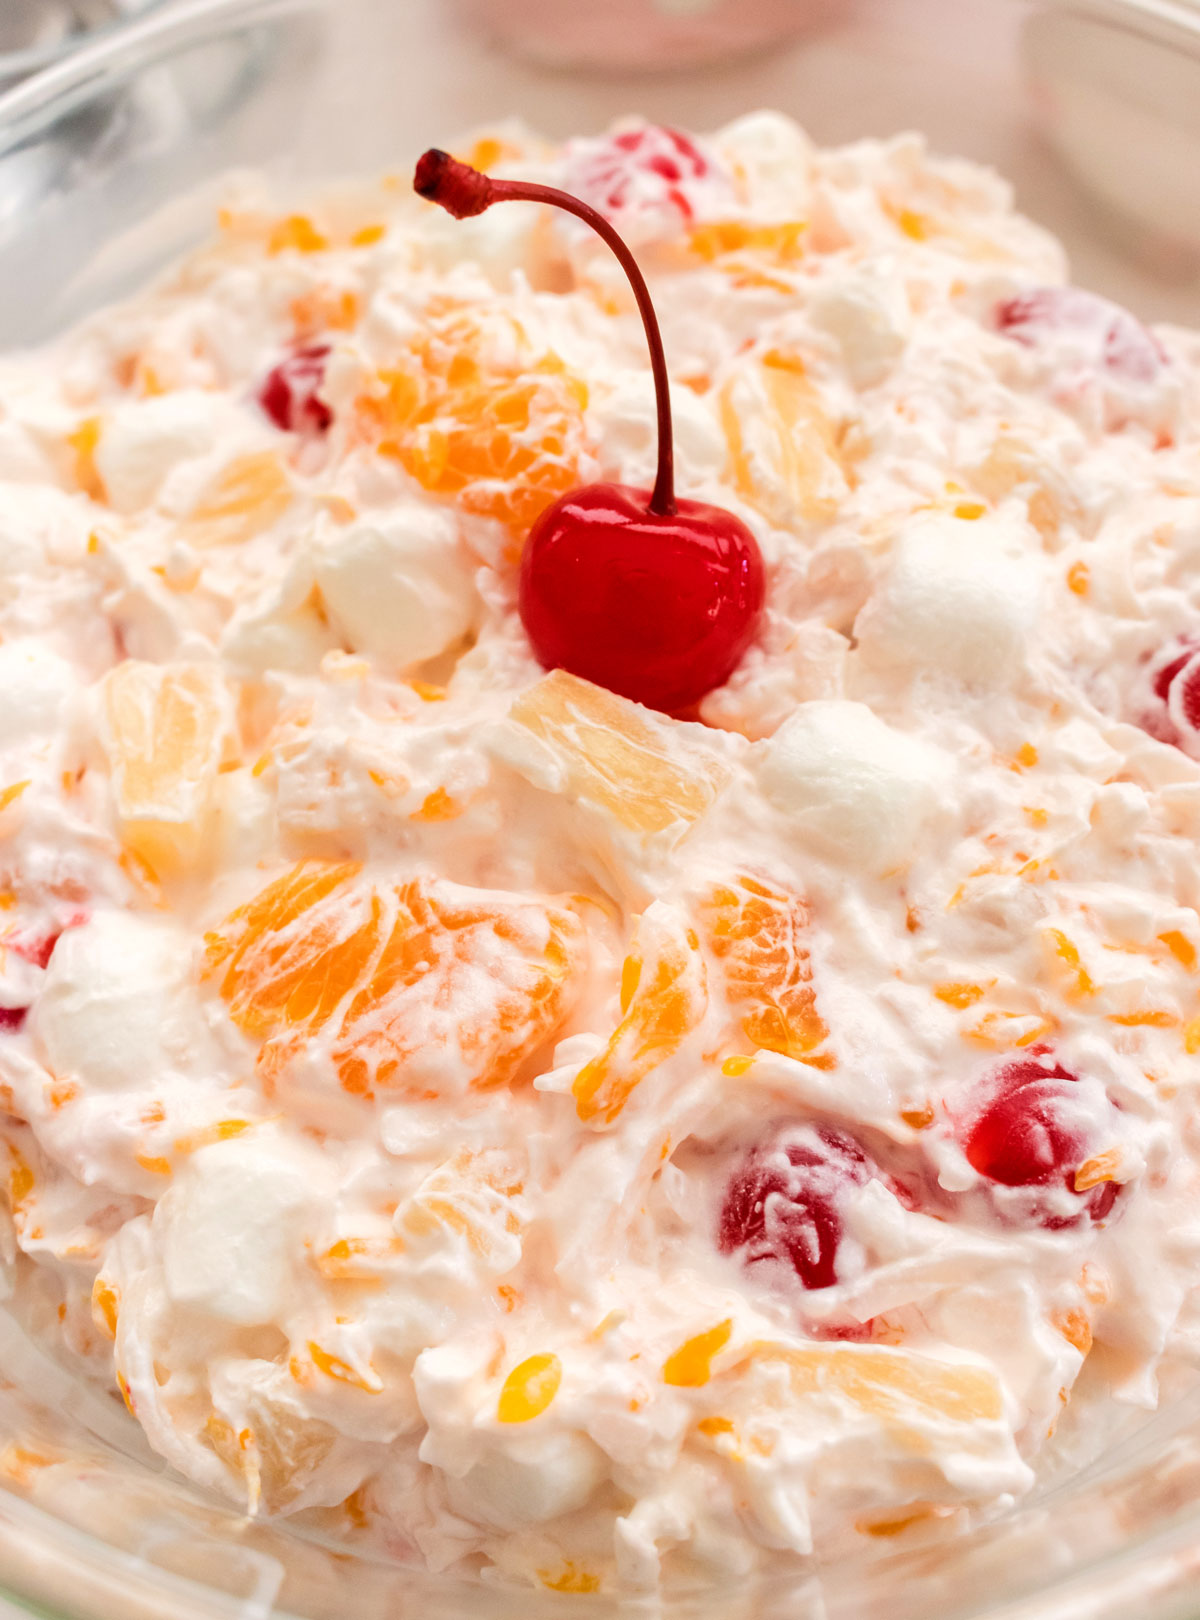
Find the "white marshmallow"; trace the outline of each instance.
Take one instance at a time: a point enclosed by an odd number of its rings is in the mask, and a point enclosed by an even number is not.
[[[544,232],[544,219],[532,208],[493,208],[480,216],[459,220],[438,211],[424,221],[421,242],[422,257],[430,267],[443,271],[463,262],[477,266],[494,286],[503,289],[510,285],[515,274],[521,272],[535,280],[538,275],[541,255],[540,240]]]
[[[811,179],[815,150],[809,138],[795,122],[780,113],[763,109],[745,115],[724,127],[714,138],[714,144],[743,187],[756,216],[783,219],[805,219],[811,205]]]
[[[105,419],[94,457],[110,503],[120,513],[140,511],[153,502],[168,474],[177,464],[209,454],[241,424],[242,413],[223,395],[196,389],[186,389],[145,399],[122,401]]]
[[[894,262],[884,255],[858,267],[816,293],[806,310],[811,323],[837,340],[848,376],[857,389],[876,385],[888,375],[905,348],[911,328],[911,317],[903,281]]]
[[[91,525],[87,508],[81,500],[53,488],[13,482],[0,482],[0,580],[14,583],[23,577],[45,575],[49,564],[82,561]]]
[[[19,639],[0,644],[0,733],[0,749],[28,744],[50,738],[62,728],[70,702],[80,688],[78,678],[71,664],[40,641],[32,639]]]
[[[933,746],[884,724],[865,704],[839,700],[821,700],[802,705],[766,745],[759,775],[763,792],[772,803],[787,814],[795,833],[825,854],[881,872],[906,860],[912,853],[923,824],[934,815],[951,768],[949,758]]]
[[[413,505],[371,515],[326,541],[316,558],[316,577],[328,609],[354,650],[374,656],[396,667],[408,667],[443,652],[472,629],[481,606],[452,513],[448,509]]]
[[[603,1453],[586,1435],[572,1431],[557,1431],[549,1434],[522,1436],[502,1450],[491,1451],[461,1479],[447,1478],[447,1494],[454,1509],[466,1517],[508,1532],[576,1511],[587,1502],[608,1470]]]
[[[990,517],[967,521],[942,513],[923,513],[912,520],[897,540],[890,567],[856,622],[855,631],[864,661],[889,667],[935,668],[973,685],[1009,685],[1022,670],[1029,638],[1038,621],[1042,583],[1041,559],[1022,552],[1020,534],[1015,526]]]
[[[320,1180],[309,1155],[297,1147],[260,1138],[241,1137],[207,1145],[192,1156],[156,1210],[156,1224],[161,1230],[164,1277],[168,1296],[177,1303],[198,1308],[227,1321],[253,1326],[278,1320],[294,1296],[293,1272],[304,1257],[303,1215],[320,1195]]]
[[[129,913],[99,911],[86,923],[64,933],[51,959],[44,988],[34,1014],[34,1031],[47,1067],[56,1075],[102,1091],[133,1091],[158,1085],[173,1075],[219,1073],[213,1038],[191,980],[192,948],[190,940],[167,921]]]
[[[652,485],[656,469],[657,449],[656,402],[653,381],[648,372],[623,373],[612,387],[595,390],[589,401],[587,424],[601,458],[619,468],[622,481]],[[678,479],[685,486],[720,477],[728,458],[728,444],[711,409],[689,389],[678,384],[670,389]]]

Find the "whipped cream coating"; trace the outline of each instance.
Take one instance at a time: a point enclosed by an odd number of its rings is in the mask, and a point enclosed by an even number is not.
[[[0,358],[0,1075],[13,1313],[72,1369],[112,1391],[172,1467],[231,1502],[390,1558],[559,1591],[633,1593],[771,1574],[1002,1509],[1157,1394],[1160,1370],[1194,1354],[1200,1001],[1200,336],[1157,328],[1071,289],[1059,245],[1016,213],[1002,181],[908,136],[822,152],[780,114],[756,113],[704,139],[633,124],[556,149],[513,127],[479,137],[476,162],[584,193],[631,236],[656,296],[672,371],[680,493],[732,509],[758,537],[770,575],[763,634],[731,681],[685,719],[657,715],[535,665],[515,610],[520,541],[537,510],[582,481],[651,482],[655,412],[637,311],[603,248],[568,220],[514,204],[456,224],[389,179],[316,199],[299,214],[239,180],[212,242],[150,290],[37,353]],[[284,377],[288,421],[263,408],[265,379],[301,355],[320,392]]]

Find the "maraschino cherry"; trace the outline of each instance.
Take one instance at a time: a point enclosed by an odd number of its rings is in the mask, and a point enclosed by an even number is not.
[[[298,348],[285,357],[268,373],[259,390],[259,401],[264,411],[281,431],[318,437],[326,433],[332,424],[334,414],[320,397],[330,351],[326,343]]]
[[[1086,1137],[1070,1095],[1079,1078],[1047,1053],[1032,1053],[1008,1064],[991,1082],[991,1095],[982,1110],[971,1120],[964,1144],[966,1156],[973,1168],[990,1181],[1011,1189],[1064,1188],[1078,1204],[1078,1214],[1032,1197],[1026,1214],[1049,1230],[1065,1226],[1087,1214],[1095,1222],[1108,1216],[1120,1190],[1117,1184],[1107,1180],[1081,1193],[1075,1189],[1075,1174],[1087,1157]]]
[[[752,1150],[738,1168],[728,1188],[719,1216],[718,1245],[722,1253],[739,1253],[748,1266],[766,1261],[789,1264],[805,1289],[827,1288],[839,1280],[836,1263],[844,1229],[839,1206],[849,1192],[882,1175],[859,1144],[844,1132],[825,1125],[814,1127],[799,1126]]]
[[[761,554],[752,533],[738,518],[716,506],[675,498],[672,423],[667,372],[661,336],[646,283],[627,245],[602,214],[572,195],[545,185],[494,179],[434,148],[418,160],[414,189],[458,218],[475,216],[500,201],[535,201],[563,208],[591,226],[612,249],[629,278],[645,327],[657,397],[658,469],[653,492],[613,483],[596,483],[568,493],[546,509],[534,523],[522,555],[519,612],[537,657],[546,668],[561,668],[643,704],[672,714],[688,708],[729,678],[752,641],[762,609],[765,586]]]

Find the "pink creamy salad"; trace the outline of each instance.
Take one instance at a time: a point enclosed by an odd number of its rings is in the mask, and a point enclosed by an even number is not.
[[[1142,1409],[1197,1347],[1200,973],[1200,341],[1069,286],[1063,253],[986,170],[932,156],[916,135],[819,152],[789,119],[759,112],[705,138],[635,124],[556,148],[515,127],[481,135],[473,162],[584,194],[627,232],[654,288],[672,370],[680,493],[729,508],[754,530],[769,570],[765,631],[732,680],[687,717],[667,718],[534,661],[516,615],[516,565],[528,523],[554,498],[588,478],[650,482],[656,442],[642,328],[616,263],[576,222],[522,205],[455,223],[392,178],[297,203],[239,179],[212,242],[146,292],[38,352],[0,358],[0,1097],[9,1310],[66,1368],[110,1393],[173,1469],[232,1503],[390,1558],[554,1590],[635,1593],[779,1572],[941,1520],[949,1533],[1027,1492]]]

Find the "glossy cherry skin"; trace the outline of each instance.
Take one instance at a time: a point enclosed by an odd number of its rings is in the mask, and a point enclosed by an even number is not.
[[[618,484],[595,484],[573,491],[553,504],[536,521],[523,552],[520,577],[520,614],[536,655],[546,668],[559,667],[647,706],[674,714],[686,709],[729,678],[755,636],[763,607],[765,578],[761,552],[750,530],[732,514],[704,503],[680,499],[672,516],[648,512],[649,493]]]
[[[333,421],[333,412],[318,396],[325,378],[326,366],[330,351],[328,345],[312,345],[297,350],[287,356],[268,373],[259,390],[259,401],[264,411],[281,431],[320,436],[327,432]]]
[[[718,1245],[723,1253],[741,1252],[747,1265],[776,1260],[790,1266],[805,1289],[829,1287],[838,1281],[836,1262],[843,1229],[839,1205],[846,1192],[882,1175],[859,1144],[845,1133],[829,1126],[815,1126],[782,1133],[775,1142],[751,1150],[733,1175],[722,1206],[718,1228]]]
[[[1009,1064],[993,1081],[990,1099],[971,1122],[963,1147],[970,1165],[989,1180],[1011,1188],[1065,1187],[1080,1203],[1080,1213],[1099,1221],[1110,1212],[1119,1190],[1116,1183],[1106,1181],[1082,1193],[1075,1192],[1075,1173],[1088,1156],[1088,1145],[1079,1125],[1070,1092],[1079,1079],[1048,1056],[1032,1055]],[[1048,1210],[1035,1216],[1041,1224],[1051,1228],[1071,1223],[1068,1219]]]

